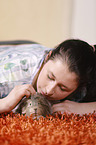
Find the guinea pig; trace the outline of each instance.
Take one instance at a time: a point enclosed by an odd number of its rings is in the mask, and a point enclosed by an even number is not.
[[[46,97],[38,93],[34,95],[32,95],[28,98],[26,98],[22,99],[15,109],[13,109],[14,114],[15,113],[19,113],[25,115],[26,113],[26,116],[30,116],[32,113],[33,119],[37,118],[37,119],[41,116],[47,117],[45,116],[51,114],[52,110],[51,112],[51,104],[46,98]]]

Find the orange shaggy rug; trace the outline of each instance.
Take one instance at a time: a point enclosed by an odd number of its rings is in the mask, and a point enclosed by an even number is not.
[[[42,117],[38,119],[40,120],[34,120],[33,121],[32,116],[28,117],[21,115],[14,115],[13,113],[7,114],[0,114],[0,145],[96,145],[96,114],[95,112],[92,114],[86,115],[86,114],[82,116],[76,115],[74,114],[68,115],[65,113],[62,115],[59,113],[54,116],[47,116],[46,118]]]

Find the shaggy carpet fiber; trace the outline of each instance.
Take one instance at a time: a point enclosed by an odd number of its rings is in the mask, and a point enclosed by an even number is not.
[[[57,114],[39,118],[38,120],[33,120],[31,114],[30,117],[26,117],[26,115],[20,115],[18,114],[16,115],[11,112],[12,113],[6,114],[0,114],[0,145],[96,145],[96,114],[95,112],[91,114],[80,116],[75,114],[71,114],[69,115],[65,113],[62,115],[59,113],[57,113]]]

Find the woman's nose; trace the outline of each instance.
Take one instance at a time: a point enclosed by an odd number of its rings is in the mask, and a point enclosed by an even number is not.
[[[55,91],[56,84],[54,83],[55,84],[50,84],[50,85],[46,87],[46,94],[50,95],[51,93],[51,95],[54,94],[54,89]]]

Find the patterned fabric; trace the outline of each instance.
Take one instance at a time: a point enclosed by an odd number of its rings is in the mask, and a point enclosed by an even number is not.
[[[39,44],[28,44],[24,45],[14,45],[0,46],[0,98],[6,97],[9,93],[14,87],[14,86],[22,84],[31,83],[35,75],[40,68],[41,65],[43,61],[46,54],[46,52],[50,50],[50,48],[47,48]]]

